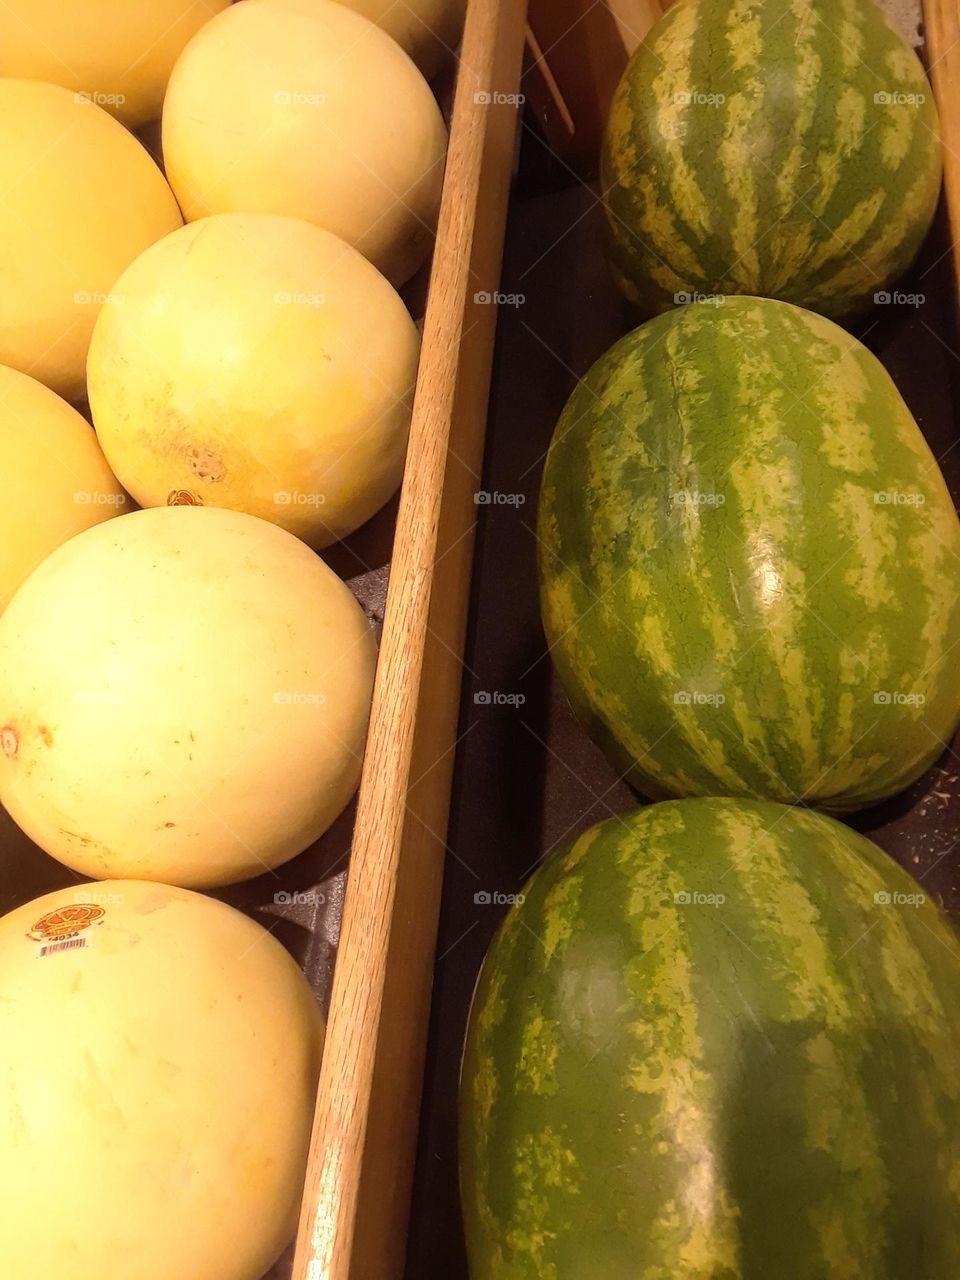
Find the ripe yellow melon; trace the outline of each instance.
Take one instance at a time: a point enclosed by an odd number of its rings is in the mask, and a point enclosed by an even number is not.
[[[63,0],[5,0],[0,7],[0,76],[48,81],[85,94],[131,128],[159,116],[166,85],[175,60],[188,41],[212,15],[228,6],[230,0],[88,0],[66,5]]]
[[[82,1280],[259,1280],[295,1230],[324,1026],[312,993],[293,959],[266,930],[229,906],[185,890],[141,882],[112,881],[57,891],[20,907],[0,920],[0,1035],[4,1067],[0,1106],[0,1273],[8,1280],[54,1277]]]
[[[331,231],[355,246],[396,285],[408,279],[426,258],[432,243],[440,197],[447,131],[428,84],[399,46],[374,24],[333,0],[242,0],[206,24],[185,49],[171,77],[163,113],[163,152],[168,177],[189,221],[216,212],[271,212],[301,217]]]
[[[136,139],[99,107],[58,86],[33,81],[0,79],[0,325],[0,361],[33,376],[70,400],[83,396],[86,352],[97,313],[119,275],[143,249],[182,223],[180,212],[160,170]]]
[[[0,613],[16,589],[51,551],[78,532],[124,511],[129,502],[104,458],[94,432],[78,412],[43,385],[17,371],[0,365]]]
[[[410,55],[427,78],[432,78],[452,57],[459,43],[465,14],[466,0],[404,0],[403,4],[392,0],[339,0],[343,4],[365,16],[383,29]]]
[[[0,619],[0,803],[37,844],[69,866],[90,876],[150,879],[200,888],[248,878],[291,858],[317,838],[343,809],[358,782],[373,680],[376,647],[369,624],[349,590],[313,552],[287,532],[245,513],[178,505],[135,512],[87,530],[53,552],[18,591]]]
[[[362,525],[392,494],[401,478],[419,348],[417,329],[396,292],[368,261],[338,237],[300,219],[267,214],[223,214],[186,225],[147,250],[115,284],[116,301],[103,307],[93,336],[88,363],[88,392],[99,439],[112,466],[140,504],[154,506],[188,495],[199,504],[239,509],[271,520],[320,548]]]

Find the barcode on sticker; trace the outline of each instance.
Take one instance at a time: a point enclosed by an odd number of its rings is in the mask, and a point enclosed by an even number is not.
[[[87,948],[88,944],[88,937],[76,937],[43,945],[39,948],[38,955],[41,958],[50,954],[71,950]]]

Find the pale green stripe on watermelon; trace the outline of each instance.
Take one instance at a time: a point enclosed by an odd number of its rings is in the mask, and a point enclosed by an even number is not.
[[[613,99],[604,142],[602,176],[614,271],[625,294],[647,310],[666,310],[679,292],[771,294],[839,315],[860,308],[908,267],[934,215],[941,173],[938,125],[933,97],[918,59],[871,2],[852,0],[677,0],[636,51]],[[876,94],[899,97],[878,103]]]
[[[960,711],[960,665],[942,657],[960,628],[960,529],[942,478],[906,407],[877,360],[840,329],[819,317],[779,303],[741,298],[682,310],[629,334],[596,365],[569,403],[548,454],[540,503],[541,595],[545,630],[564,686],[591,732],[647,794],[763,794],[790,802],[799,797],[836,809],[859,807],[904,786],[933,759]],[[911,699],[894,706],[874,701],[883,694]],[[687,501],[693,495],[713,495],[715,502]]]
[[[776,354],[770,350],[770,335],[762,312],[755,321],[752,344],[744,350],[735,368],[734,401],[752,407],[752,444],[729,462],[732,496],[739,511],[752,513],[753,536],[742,523],[737,532],[750,547],[751,594],[764,602],[764,645],[777,672],[792,730],[793,749],[799,754],[798,766],[803,777],[815,778],[824,770],[818,736],[825,708],[823,693],[808,662],[809,646],[803,642],[809,630],[805,607],[808,591],[804,554],[782,560],[766,554],[769,547],[784,546],[795,539],[799,514],[804,508],[803,476],[794,456],[783,448],[783,422],[791,413],[793,392],[782,384]],[[786,779],[790,776],[773,741],[768,745],[778,783],[776,795],[797,800],[801,795]],[[762,494],[762,514],[755,509]]]
[[[650,1275],[680,1273],[694,1280],[735,1272],[738,1263],[737,1208],[716,1178],[714,1121],[718,1100],[714,1081],[703,1065],[704,1046],[699,1031],[696,966],[686,948],[683,908],[675,898],[689,889],[681,870],[649,858],[649,850],[625,841],[616,860],[627,881],[627,914],[636,956],[624,966],[623,983],[631,1002],[622,1010],[630,1054],[621,1086],[649,1102],[634,1135],[664,1167],[667,1181],[686,1189],[687,1206],[680,1205],[676,1196],[665,1197],[657,1213],[641,1202],[645,1215],[641,1228],[660,1264],[648,1270]],[[679,806],[666,806],[650,816],[644,833],[651,845],[685,838],[685,823]]]
[[[729,97],[723,107],[726,120],[725,134],[719,146],[720,171],[725,176],[732,215],[729,231],[732,253],[736,256],[729,268],[729,278],[735,283],[737,292],[748,290],[761,269],[757,246],[760,230],[758,184],[763,185],[764,175],[762,167],[740,163],[755,131],[755,118],[759,106],[762,110],[764,87],[757,62],[762,50],[761,14],[752,0],[732,0],[726,23],[726,40],[732,65],[736,73],[745,77],[744,87]],[[716,157],[708,155],[708,164],[716,164]]]
[[[805,176],[813,165],[818,164],[822,153],[818,147],[816,154],[810,155],[810,140],[818,108],[817,90],[822,73],[822,60],[815,40],[816,24],[806,0],[792,0],[791,15],[795,30],[794,45],[795,71],[793,109],[783,140],[783,156],[776,173],[773,209],[778,223],[792,212],[799,196],[803,197],[810,180]],[[787,288],[796,276],[809,250],[813,229],[809,222],[804,225],[796,224],[793,236],[780,236],[772,248],[770,265],[771,293]]]
[[[691,158],[686,151],[683,125],[684,107],[680,98],[689,89],[689,73],[687,60],[697,34],[697,14],[694,7],[682,7],[677,10],[675,22],[665,24],[663,35],[664,55],[654,84],[656,109],[655,126],[663,148],[666,172],[664,181],[671,205],[684,211],[688,227],[700,239],[711,231],[711,208],[691,170]]]

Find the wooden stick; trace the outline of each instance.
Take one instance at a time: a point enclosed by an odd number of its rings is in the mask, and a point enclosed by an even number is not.
[[[475,520],[496,314],[487,297],[497,289],[516,130],[516,105],[494,95],[517,96],[524,28],[523,0],[469,0],[405,479],[400,504],[382,641],[293,1274],[295,1280],[389,1280],[402,1275],[442,876]]]
[[[661,0],[538,0],[529,0],[528,65],[524,74],[524,88],[552,152],[577,175],[588,180],[597,175],[602,133],[614,91],[630,54],[661,13]]]
[[[952,256],[955,279],[960,291],[960,256],[956,251],[960,238],[960,0],[923,0],[925,35],[931,77],[938,105],[944,150],[944,188],[953,252]]]

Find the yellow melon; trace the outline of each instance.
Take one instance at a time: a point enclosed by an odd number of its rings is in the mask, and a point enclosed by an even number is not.
[[[183,222],[161,171],[136,139],[99,107],[58,86],[33,81],[0,79],[0,266],[0,362],[34,376],[70,400],[83,396],[86,352],[97,313],[121,273],[142,250]]]
[[[16,589],[50,552],[75,534],[125,510],[129,502],[105,460],[93,430],[77,411],[40,383],[12,369],[0,365],[0,613]]]
[[[343,809],[358,782],[375,664],[375,643],[367,619],[346,586],[305,544],[272,524],[239,512],[177,505],[135,512],[86,530],[53,552],[21,587],[0,618],[0,801],[23,830],[46,851],[86,875],[157,880],[195,888],[249,878],[290,858],[314,841]]]
[[[187,42],[212,15],[228,6],[230,0],[87,0],[68,5],[61,0],[5,0],[0,7],[0,76],[48,81],[85,94],[131,128],[159,115],[166,85],[175,60]]]
[[[188,493],[195,503],[243,510],[281,525],[319,548],[356,529],[393,494],[401,478],[419,348],[417,329],[396,292],[368,261],[339,238],[305,221],[268,214],[223,214],[187,225],[149,248],[114,286],[118,301],[105,305],[97,321],[88,362],[88,392],[99,439],[112,466],[140,504],[154,506]]]
[[[112,881],[60,890],[20,907],[0,920],[0,1030],[4,1071],[0,1107],[0,1274],[9,1280],[48,1276],[87,1280],[259,1280],[295,1230],[324,1025],[310,988],[290,955],[266,930],[229,906],[185,890],[140,882]]]
[[[355,246],[396,285],[403,282],[423,263],[432,243],[440,197],[446,134],[440,111],[427,83],[398,45],[369,20],[332,0],[243,0],[208,22],[184,50],[171,77],[163,113],[163,151],[167,174],[188,220],[219,212],[270,212],[301,217],[331,231]]]
[[[451,62],[460,40],[467,0],[404,0],[403,4],[392,0],[339,0],[345,5],[373,21],[390,35],[411,56],[425,76],[430,79],[446,64]]]

